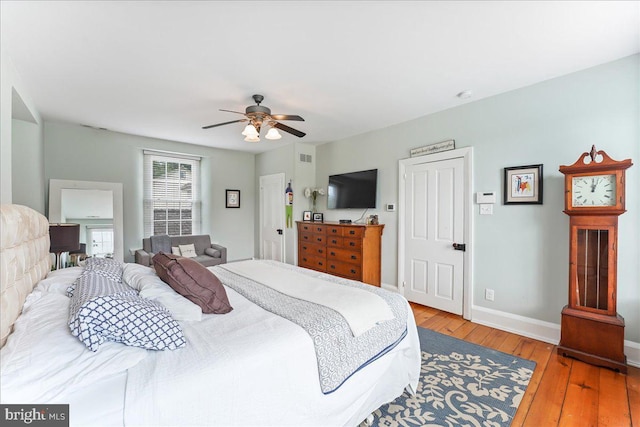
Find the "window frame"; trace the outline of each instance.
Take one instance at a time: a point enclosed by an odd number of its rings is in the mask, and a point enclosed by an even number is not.
[[[201,221],[200,180],[200,157],[173,153],[144,150],[144,174],[143,183],[144,189],[143,216],[145,237],[159,234],[184,235],[195,235],[200,234]],[[163,179],[154,178],[154,162],[163,162],[166,170],[168,163],[179,163],[177,176],[171,177],[166,171]],[[167,208],[171,205],[177,205],[178,218],[171,218],[168,209],[164,219],[158,220],[156,216],[158,204],[165,204]],[[182,165],[190,165],[191,171],[191,179],[184,179],[182,171]],[[185,200],[182,188],[190,183],[191,188],[191,198]],[[156,225],[159,221],[165,223],[164,232],[156,232]],[[165,188],[164,194],[156,194],[155,189],[164,182]],[[177,191],[177,197],[169,197],[170,187],[173,187],[173,191]],[[183,218],[183,212],[191,210],[191,218]],[[190,230],[183,229],[187,220],[190,225]],[[189,204],[191,209],[184,209],[182,204]],[[176,223],[177,227],[170,228],[171,223]],[[180,234],[175,234],[176,230]]]

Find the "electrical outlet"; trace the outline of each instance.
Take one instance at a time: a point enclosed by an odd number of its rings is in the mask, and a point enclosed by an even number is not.
[[[492,215],[493,213],[493,204],[479,204],[480,208],[479,211],[480,215]]]
[[[485,289],[485,299],[489,301],[494,301],[494,290],[492,289]]]

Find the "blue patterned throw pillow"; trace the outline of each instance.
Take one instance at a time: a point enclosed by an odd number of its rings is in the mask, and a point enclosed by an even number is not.
[[[128,345],[153,350],[173,350],[184,347],[186,343],[181,327],[171,316],[167,309],[154,302],[140,297],[134,293],[119,293],[107,296],[96,297],[83,304],[70,322],[71,334],[77,337],[92,351],[97,351],[100,345],[106,341],[119,342]]]
[[[77,284],[83,276],[92,273],[99,275],[118,283],[122,283],[123,267],[121,262],[108,258],[97,258],[93,257],[87,259],[82,273],[66,290],[68,296],[73,297]]]
[[[77,279],[71,301],[69,325],[72,335],[77,336],[91,351],[97,351],[100,345],[106,341],[112,341],[152,350],[172,350],[186,346],[186,342],[180,325],[172,318],[170,313],[164,306],[139,296],[136,290],[121,282],[122,272],[122,264],[95,263]]]

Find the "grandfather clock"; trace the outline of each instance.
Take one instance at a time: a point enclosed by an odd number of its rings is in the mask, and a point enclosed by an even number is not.
[[[565,175],[565,213],[570,216],[569,293],[568,305],[562,309],[561,338],[557,353],[572,357],[595,365],[607,367],[626,373],[626,357],[624,353],[624,320],[616,311],[617,283],[617,252],[618,216],[625,212],[625,170],[632,166],[631,159],[616,162],[603,151],[597,151],[593,145],[591,151],[583,153],[572,166],[560,166],[559,170]]]

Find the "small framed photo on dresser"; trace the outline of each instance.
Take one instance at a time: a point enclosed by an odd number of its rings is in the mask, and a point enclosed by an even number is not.
[[[303,221],[311,221],[312,219],[312,212],[310,211],[303,211]]]
[[[313,213],[313,222],[323,222],[323,214],[321,213]]]

